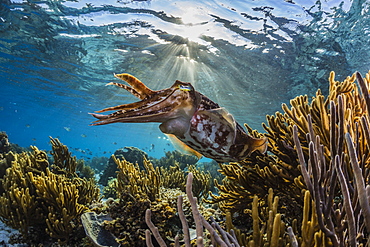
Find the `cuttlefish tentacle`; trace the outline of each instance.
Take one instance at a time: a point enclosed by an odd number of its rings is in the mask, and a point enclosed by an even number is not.
[[[171,137],[175,142],[177,146],[183,146],[188,153],[196,154],[198,158],[202,155],[220,162],[240,161],[245,159],[248,155],[257,150],[265,154],[267,147],[267,138],[255,138],[248,135],[244,130],[226,110],[202,94],[194,90],[193,86],[189,83],[177,81],[169,88],[161,90],[154,91],[145,86],[141,81],[128,74],[117,74],[116,77],[127,82],[130,86],[117,83],[109,83],[123,88],[142,100],[137,102],[103,109],[97,112],[116,110],[116,112],[106,115],[91,113],[90,114],[99,120],[90,125],[101,125],[119,122],[127,123],[132,122],[138,123],[149,122],[157,122],[161,123],[159,127],[161,131]]]
[[[150,89],[143,83],[140,80],[133,76],[129,74],[125,73],[121,74],[114,74],[115,77],[124,81],[128,83],[132,88],[131,88],[123,84],[117,85],[121,87],[121,85],[125,86],[127,87],[122,87],[137,97],[142,100],[147,98],[157,93],[157,91],[154,91]],[[131,91],[129,90],[133,90],[133,92]]]
[[[90,114],[98,119],[91,125],[101,125],[118,122],[128,123],[131,122],[162,122],[161,129],[164,133],[174,134],[172,133],[177,132],[170,126],[182,126],[181,129],[187,128],[185,126],[189,121],[195,110],[193,106],[198,104],[194,101],[198,101],[195,94],[191,95],[189,92],[184,94],[182,90],[187,90],[191,85],[187,83],[176,81],[172,87],[167,89],[156,91],[155,95],[148,96],[148,98],[138,102],[107,108],[97,112],[101,112],[114,109],[119,111],[106,115],[91,113]],[[171,101],[171,105],[167,103]],[[181,122],[185,119],[183,124]]]
[[[106,86],[113,85],[117,86],[126,90],[136,97],[140,99],[141,99],[141,96],[139,92],[138,92],[133,88],[124,84],[119,83],[115,82],[109,82],[111,83],[107,83]]]
[[[151,96],[159,93],[160,92],[156,91],[150,89],[143,83],[135,77],[129,74],[124,73],[122,74],[114,74],[115,77],[124,81],[128,83],[131,87],[121,83],[113,82],[107,83],[106,86],[110,85],[114,85],[124,89],[126,90],[136,97],[142,100],[151,97]],[[127,106],[127,104],[111,107],[109,107],[95,112],[99,113],[116,110],[128,110],[132,106]]]
[[[149,98],[143,100],[138,102],[111,107],[96,111],[98,113],[115,110],[121,110],[124,112],[123,113],[128,111],[133,110],[140,108],[140,109],[152,106],[166,99],[167,96],[168,98],[168,93],[172,92],[172,89],[166,89],[164,90],[158,91],[157,90],[155,99]]]

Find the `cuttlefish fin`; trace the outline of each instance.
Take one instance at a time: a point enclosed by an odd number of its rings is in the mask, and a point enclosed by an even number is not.
[[[232,146],[232,150],[235,152],[231,155],[242,157],[246,157],[250,155],[252,153],[257,150],[262,154],[265,154],[267,150],[268,146],[268,138],[266,137],[258,138],[247,135],[245,132],[239,134],[236,143]]]
[[[117,85],[125,89],[131,93],[135,96],[142,100],[147,98],[151,96],[157,92],[155,91],[150,89],[143,83],[140,80],[133,76],[129,74],[125,73],[121,74],[114,74],[115,77],[124,81],[128,83],[132,88],[128,87],[129,86],[124,87]]]
[[[222,118],[225,119],[228,124],[232,129],[236,129],[236,122],[232,114],[231,114],[224,108],[215,108],[217,109],[212,109],[205,111],[207,112],[214,115]]]
[[[268,146],[268,138],[266,137],[262,137],[264,138],[253,138],[253,142],[255,149],[253,150],[258,150],[261,154],[265,154],[267,150]]]
[[[187,155],[193,155],[200,159],[203,155],[191,148],[183,142],[178,139],[175,135],[171,134],[164,134],[168,137],[172,144],[175,148],[177,150]]]

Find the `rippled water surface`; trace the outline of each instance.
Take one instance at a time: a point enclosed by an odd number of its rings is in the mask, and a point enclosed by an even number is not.
[[[79,156],[106,155],[123,146],[136,146],[143,149],[153,156],[163,156],[163,150],[173,149],[159,130],[157,124],[117,124],[102,126],[88,126],[94,119],[87,113],[110,106],[133,102],[138,100],[124,90],[104,84],[115,80],[113,73],[129,73],[139,78],[153,90],[170,87],[176,79],[193,83],[195,88],[230,111],[240,123],[247,123],[260,130],[266,114],[273,114],[280,109],[281,104],[300,94],[312,95],[319,87],[326,93],[328,87],[327,78],[331,70],[336,71],[336,79],[341,80],[355,71],[366,72],[370,69],[370,2],[362,0],[344,1],[263,0],[225,1],[200,0],[176,1],[165,0],[137,1],[114,0],[76,1],[14,1],[0,0],[0,130],[8,133],[10,141],[23,146],[36,145],[40,148],[50,149],[48,136],[59,137],[62,142],[74,150],[74,154]]]

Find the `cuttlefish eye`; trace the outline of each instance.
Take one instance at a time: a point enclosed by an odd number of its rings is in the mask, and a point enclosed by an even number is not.
[[[180,90],[185,91],[191,91],[192,89],[193,88],[189,85],[180,85],[178,86]]]

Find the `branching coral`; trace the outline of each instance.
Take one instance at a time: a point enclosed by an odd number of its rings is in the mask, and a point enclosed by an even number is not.
[[[291,107],[283,104],[284,113],[277,112],[274,116],[267,116],[268,125],[264,125],[269,139],[269,148],[270,154],[266,156],[255,154],[239,164],[220,165],[221,171],[226,177],[221,184],[216,183],[220,195],[212,195],[211,202],[218,203],[223,211],[240,212],[252,203],[254,194],[262,198],[266,195],[269,188],[274,188],[274,192],[278,195],[282,206],[290,208],[284,212],[287,221],[302,224],[302,228],[296,227],[289,228],[291,233],[296,229],[295,239],[306,246],[322,243],[331,244],[335,246],[366,244],[368,236],[368,206],[370,200],[365,192],[369,181],[370,137],[369,123],[370,115],[367,107],[370,107],[369,90],[370,74],[363,78],[358,73],[346,78],[343,82],[335,81],[333,72],[329,76],[330,87],[329,94],[326,98],[319,89],[310,103],[307,96],[299,96],[290,101]],[[307,218],[298,218],[297,222],[293,219],[302,216],[289,213],[304,210],[308,204],[306,196],[299,191],[303,189],[309,191],[312,196],[314,216],[309,228],[316,233],[307,238],[303,238],[303,224],[307,224]],[[257,137],[263,135],[247,127],[250,134]],[[355,83],[356,77],[360,88]],[[311,236],[316,241],[308,240]]]
[[[273,188],[277,190],[276,194],[280,197],[281,204],[285,205],[290,204],[293,210],[300,210],[300,188],[295,187],[295,184],[283,178],[271,173],[267,166],[262,168],[257,164],[251,167],[235,163],[231,163],[229,164],[219,164],[221,169],[220,172],[226,176],[221,185],[217,180],[214,181],[219,193],[218,195],[210,194],[211,199],[206,201],[210,203],[218,203],[219,207],[225,212],[243,212],[252,202],[255,195],[259,195],[259,197],[263,198],[267,195],[269,188]],[[270,163],[273,167],[277,164],[273,162],[278,158],[272,156],[259,159],[262,164],[265,165],[266,160],[270,159]],[[290,213],[284,211],[282,213]]]
[[[193,196],[192,190],[193,178],[193,174],[190,172],[187,179],[186,186],[186,194],[191,206],[192,215],[194,219],[196,227],[196,246],[203,247],[205,239],[203,229],[206,228],[210,234],[212,243],[214,246],[218,245],[224,247],[239,246],[235,236],[230,234],[224,230],[214,221],[213,221],[212,225],[206,221],[199,210],[197,203],[197,198]],[[159,245],[162,247],[166,247],[167,246],[165,241],[160,234],[159,230],[152,221],[151,216],[152,213],[150,209],[147,209],[145,215],[145,220],[150,230],[146,230],[146,242],[148,247],[153,247],[150,231],[152,232]],[[191,247],[190,239],[189,226],[184,213],[183,208],[183,196],[179,194],[178,198],[177,207],[181,222],[184,234],[184,241],[186,247]],[[179,238],[180,237],[176,236],[175,241],[175,246],[178,247],[180,246]]]
[[[165,167],[161,166],[160,168],[161,178],[161,185],[166,188],[178,188],[183,191],[185,191],[185,175],[184,171],[180,168],[179,164],[176,162],[174,166]]]
[[[123,246],[144,246],[145,229],[146,229],[144,218],[146,208],[153,208],[157,213],[157,223],[161,225],[161,231],[165,231],[164,224],[174,217],[175,212],[172,210],[171,193],[161,188],[161,176],[159,167],[154,168],[150,161],[144,157],[144,170],[141,170],[138,165],[127,161],[118,159],[112,156],[118,167],[117,180],[116,184],[117,188],[118,201],[110,206],[109,212],[113,220],[106,223],[106,228],[117,237],[117,241]]]
[[[185,175],[186,175],[184,171],[180,169],[180,167],[177,162],[175,166],[171,166],[168,168],[160,167],[161,175],[161,186],[167,188],[178,188],[185,193]],[[205,172],[202,170],[198,169],[193,165],[189,165],[187,168],[188,172],[192,172],[194,177],[194,183],[192,187],[193,189],[193,194],[198,198],[206,198],[211,188],[211,176],[209,172]]]
[[[131,163],[125,160],[120,160],[113,156],[112,158],[116,163],[119,169],[115,184],[119,200],[110,207],[109,211],[113,220],[106,223],[106,228],[115,235],[122,246],[132,246],[133,242],[137,246],[142,246],[146,243],[142,241],[146,227],[144,222],[145,210],[150,208],[155,216],[154,222],[158,226],[161,233],[167,236],[168,240],[174,238],[177,231],[180,231],[181,223],[179,219],[176,215],[176,200],[178,196],[184,194],[185,186],[185,172],[181,170],[178,165],[168,168],[170,169],[155,167],[144,156],[144,168],[142,171],[137,164]],[[203,171],[197,169],[193,166],[189,166],[188,170],[195,173],[194,185],[193,189],[197,196],[201,197],[208,194],[210,183],[210,175]],[[201,208],[205,213],[206,218],[215,210],[203,208]],[[190,205],[185,200],[184,204],[189,206],[183,211],[190,215]]]
[[[193,165],[189,165],[188,167],[188,171],[193,174],[194,180],[193,179],[192,192],[195,197],[199,199],[207,197],[210,190],[211,182],[211,176],[209,173],[202,170],[198,169]]]
[[[245,213],[248,214],[251,219],[251,223],[253,232],[251,235],[247,235],[237,227],[235,227],[232,221],[233,218],[231,212],[226,212],[226,227],[227,231],[233,230],[239,243],[244,246],[282,246],[283,242],[286,247],[287,239],[286,230],[285,224],[282,219],[282,214],[278,212],[278,208],[279,196],[273,196],[273,191],[271,188],[267,197],[265,200],[262,200],[255,195],[253,198],[252,206],[251,210],[246,208]],[[244,226],[246,225],[244,221]]]
[[[361,96],[357,89],[340,95],[330,101],[330,118],[328,122],[329,139],[322,141],[320,135],[315,131],[311,115],[307,115],[308,130],[307,139],[309,143],[305,146],[309,151],[307,163],[302,145],[299,139],[297,125],[293,127],[294,140],[298,154],[302,173],[306,186],[313,196],[319,227],[335,246],[348,245],[353,246],[363,243],[364,230],[367,238],[370,231],[370,196],[366,192],[365,181],[369,182],[369,146],[370,142],[369,129],[369,112],[367,108],[370,104],[369,91],[369,81],[357,73],[356,76],[362,91]],[[327,155],[326,150],[330,151]]]
[[[63,145],[57,138],[53,139],[55,138],[50,137],[53,151],[52,152],[52,153],[54,160],[53,164],[51,166],[53,170],[53,172],[58,173],[65,174],[69,177],[71,177],[76,176],[75,171],[76,173],[76,165],[77,167],[76,157],[72,156],[67,147],[67,146]]]
[[[168,169],[161,167],[154,167],[152,163],[144,157],[143,162],[145,170],[141,170],[139,166],[125,160],[118,159],[114,156],[112,158],[116,163],[119,169],[117,177],[117,192],[128,191],[132,194],[141,194],[147,197],[152,201],[155,200],[159,192],[159,187],[170,188],[180,188],[183,192],[185,189],[185,172],[180,169],[179,165],[176,165]],[[193,193],[199,198],[206,196],[210,189],[210,174],[200,170],[191,165],[188,168],[189,172],[193,172],[195,178],[194,180]]]
[[[0,219],[8,225],[16,229],[20,230],[24,238],[32,243],[31,238],[28,238],[32,232],[33,237],[44,239],[45,233],[51,237],[61,242],[68,242],[73,232],[79,226],[79,217],[81,213],[87,210],[87,207],[92,201],[99,200],[99,190],[96,186],[93,180],[81,179],[74,175],[76,164],[71,163],[76,162],[75,158],[71,157],[67,148],[56,139],[52,139],[52,143],[54,150],[54,160],[57,160],[57,164],[50,166],[45,152],[41,151],[34,147],[32,153],[26,153],[16,154],[12,156],[11,167],[6,170],[6,174],[0,182],[3,192],[0,198]],[[51,166],[59,168],[50,170]]]
[[[143,162],[145,170],[141,170],[137,164],[130,163],[125,160],[120,160],[113,156],[112,156],[119,169],[117,176],[117,190],[119,198],[121,193],[129,193],[133,195],[139,194],[153,202],[158,194],[161,181],[161,177],[160,175],[159,168],[154,168],[150,161],[148,161],[144,156],[144,162]]]
[[[122,246],[138,246],[136,247],[145,246],[142,244],[145,237],[145,228],[144,213],[146,209],[150,207],[151,201],[146,197],[144,197],[140,194],[131,194],[128,192],[120,192],[120,198],[118,201],[111,204],[108,210],[109,214],[113,219],[112,221],[106,221],[104,225],[106,229],[110,231],[116,238],[116,241]]]
[[[114,152],[114,157],[121,160],[123,159],[134,164],[137,163],[142,170],[144,167],[143,158],[144,156],[147,160],[148,159],[148,155],[143,151],[135,147],[126,147],[119,149]],[[118,171],[116,163],[112,157],[111,157],[108,162],[108,163],[103,172],[99,180],[99,183],[105,186],[107,185],[109,180],[116,177],[116,172]]]

